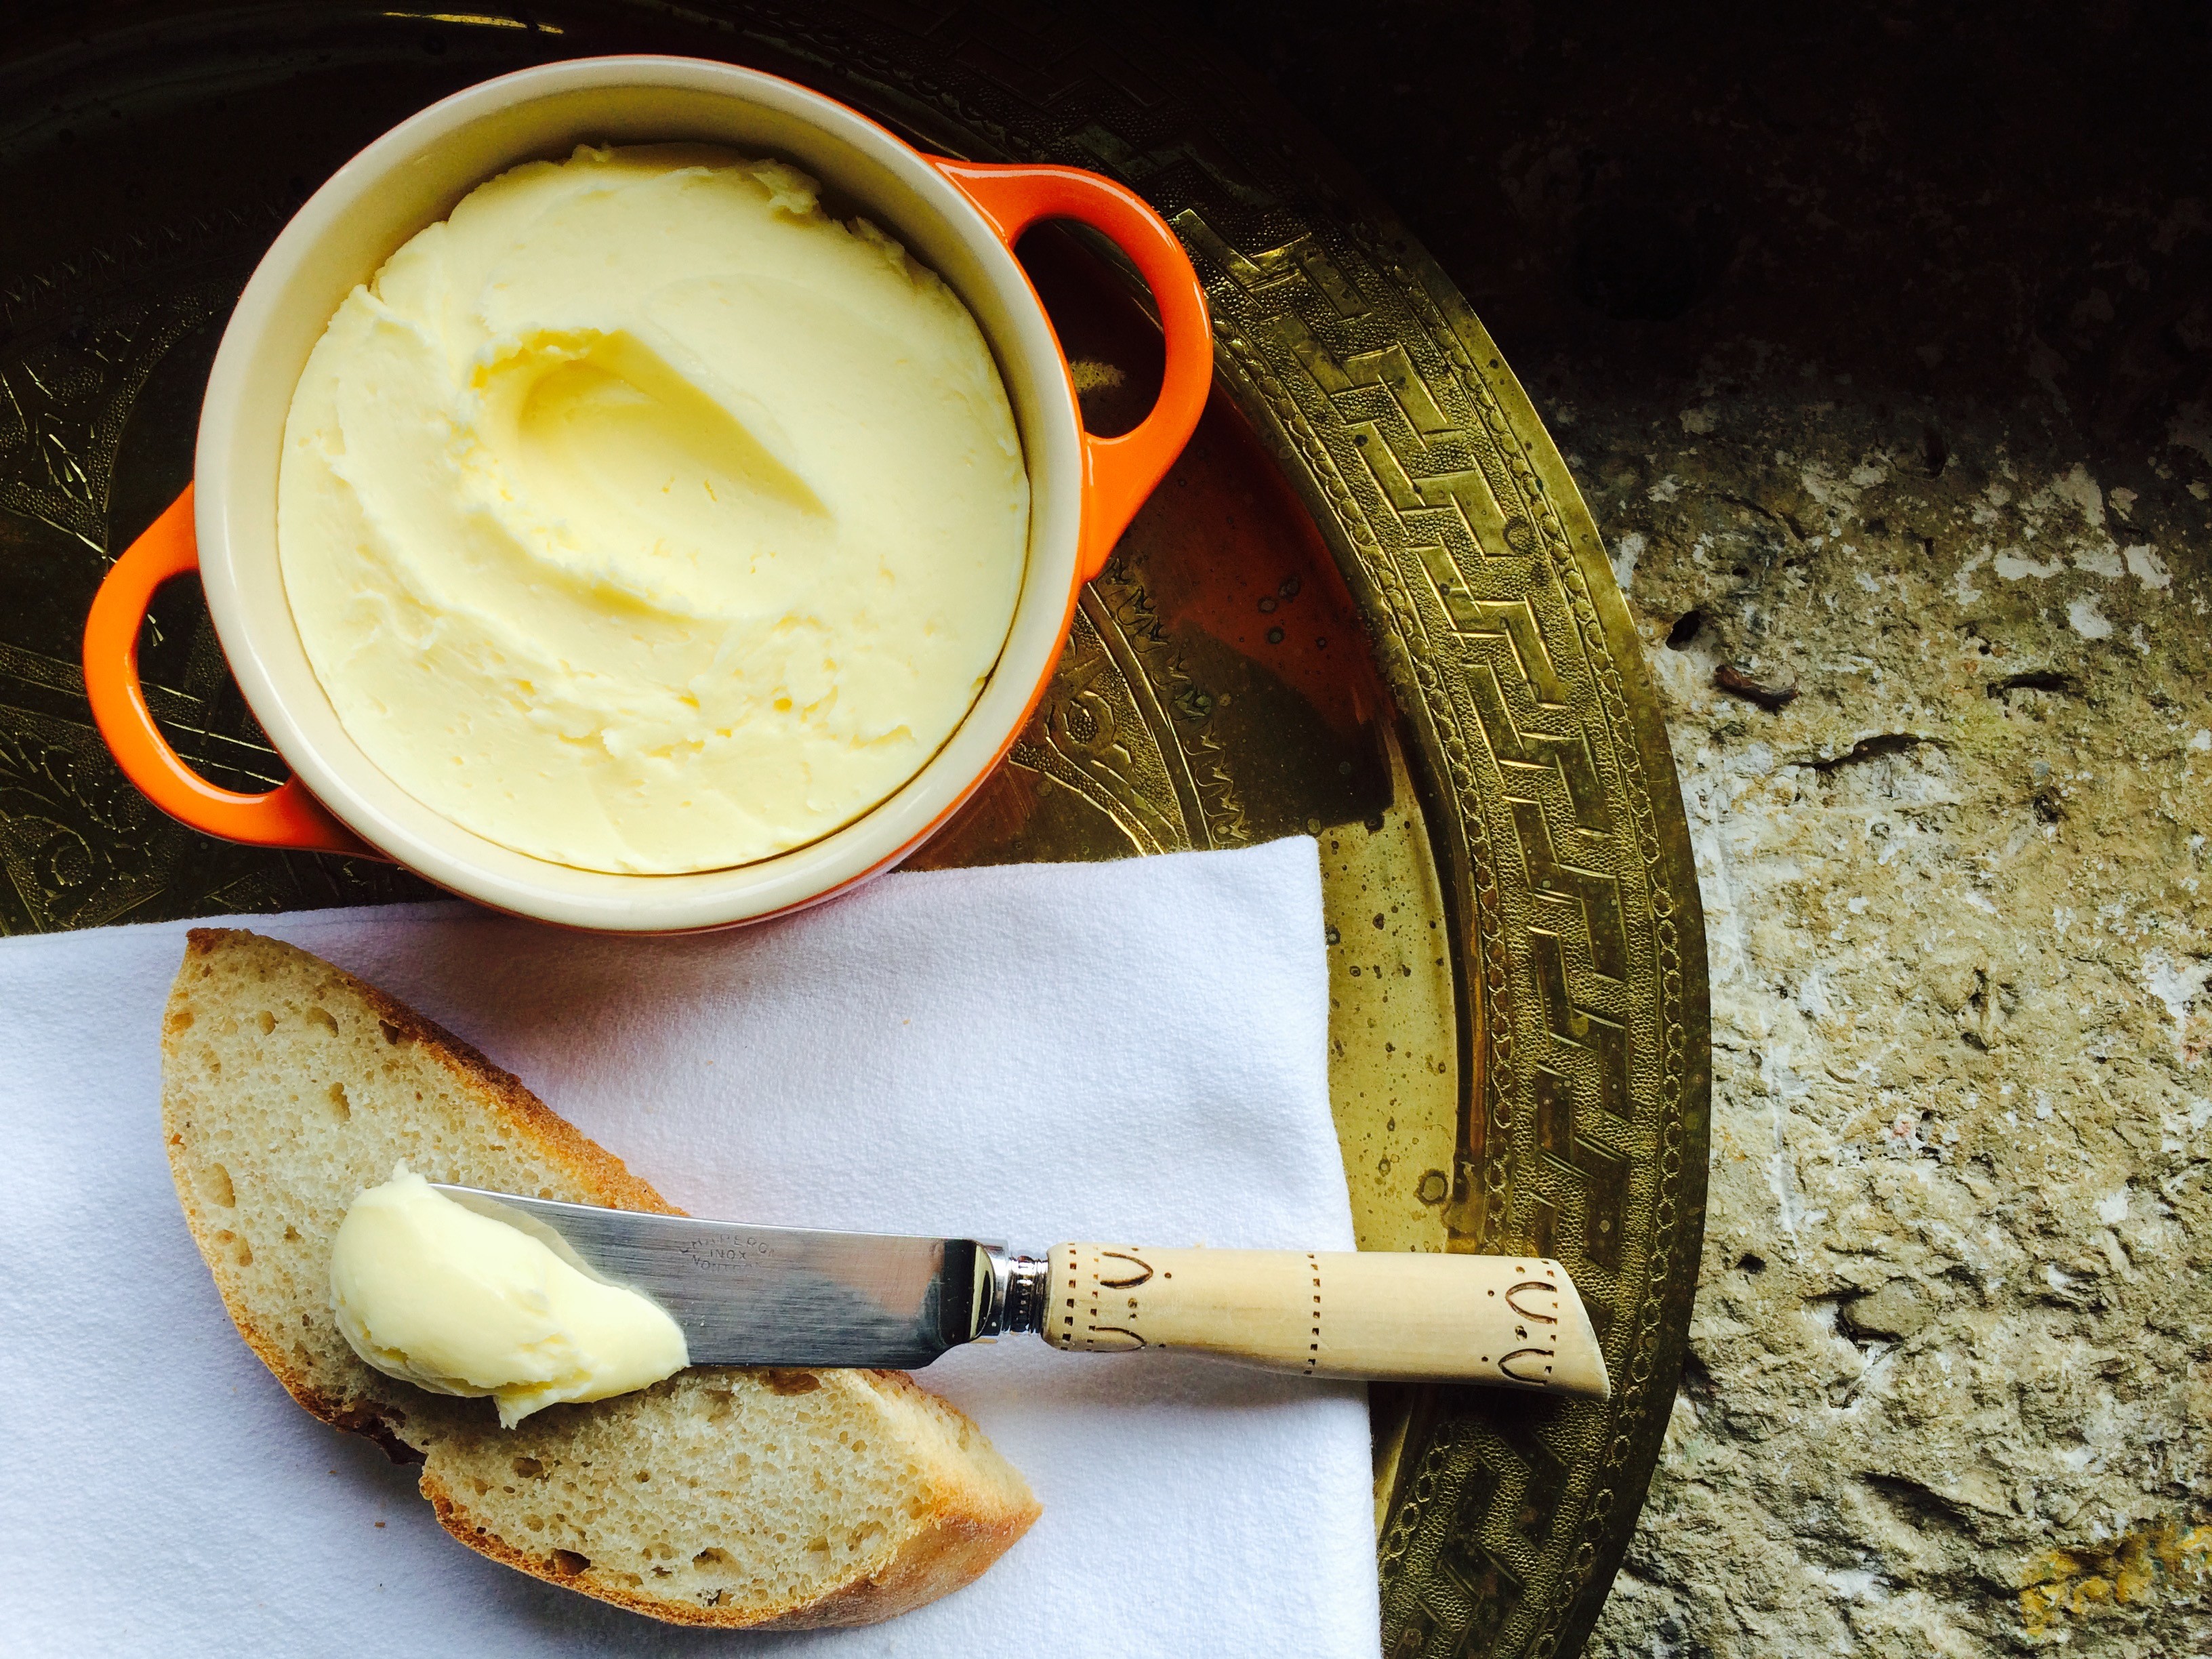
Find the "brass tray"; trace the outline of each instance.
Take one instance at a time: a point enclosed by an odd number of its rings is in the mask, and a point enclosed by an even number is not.
[[[1363,1248],[1547,1252],[1567,1261],[1596,1316],[1618,1393],[1603,1407],[1443,1388],[1375,1389],[1379,1559],[1389,1656],[1572,1654],[1591,1626],[1635,1523],[1680,1376],[1702,1228],[1709,1057],[1703,933],[1691,853],[1662,727],[1600,542],[1566,470],[1487,335],[1440,270],[1315,137],[1237,66],[1143,15],[1099,21],[943,4],[309,0],[246,7],[116,0],[51,6],[0,57],[0,929],[3,931],[417,897],[427,890],[385,866],[216,844],[168,823],[121,781],[89,726],[76,660],[82,619],[106,564],[187,480],[198,395],[230,301],[290,209],[343,158],[399,118],[456,87],[544,58],[641,49],[726,57],[787,75],[866,108],[923,146],[983,159],[1052,158],[1106,171],[1146,194],[1181,231],[1208,283],[1217,325],[1218,393],[1192,448],[1088,592],[1048,703],[1006,766],[918,863],[1099,859],[1314,833],[1322,850],[1331,949],[1334,1100]],[[1080,369],[1093,429],[1115,430],[1149,403],[1158,349],[1130,282],[1096,250],[1054,231],[1023,249]],[[150,697],[180,750],[219,781],[263,787],[283,773],[229,682],[197,594],[179,583],[158,605],[143,650]]]

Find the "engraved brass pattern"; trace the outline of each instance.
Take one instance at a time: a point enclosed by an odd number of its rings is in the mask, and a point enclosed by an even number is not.
[[[758,64],[848,99],[929,146],[982,158],[1065,160],[1115,175],[1156,203],[1191,247],[1213,303],[1220,385],[1243,419],[1217,409],[1176,476],[1085,597],[1054,687],[1005,768],[924,856],[929,863],[1112,857],[1316,833],[1322,842],[1331,942],[1333,1085],[1363,1245],[1547,1253],[1567,1262],[1593,1312],[1618,1392],[1607,1406],[1437,1389],[1376,1390],[1385,1651],[1395,1659],[1577,1651],[1626,1544],[1672,1405],[1702,1231],[1708,1061],[1703,933],[1687,837],[1658,714],[1595,531],[1557,453],[1481,325],[1429,257],[1242,71],[1141,13],[1102,23],[984,5],[579,0],[445,13],[324,1],[273,10],[253,41],[178,27],[191,5],[121,3],[102,10],[112,44],[49,57],[36,99],[1,64],[0,118],[0,210],[32,163],[104,200],[111,216],[32,216],[0,265],[0,932],[419,896],[420,884],[378,865],[216,846],[167,823],[120,781],[88,726],[75,633],[109,553],[185,482],[197,386],[228,300],[298,192],[384,125],[444,90],[527,60],[606,50],[681,50]],[[117,169],[56,137],[72,109],[128,111],[147,145],[176,142],[173,64],[193,54],[225,64],[228,106],[307,136],[228,164],[216,194],[143,224]],[[145,648],[151,698],[183,751],[218,779],[247,787],[282,772],[228,680],[197,599],[169,593]],[[1285,483],[1312,526],[1267,507]]]
[[[1055,679],[1030,732],[1011,751],[1012,764],[1053,778],[1080,795],[1115,824],[1138,854],[1231,847],[1249,840],[1248,828],[1220,744],[1205,729],[1178,734],[1170,712],[1192,686],[1148,615],[1145,594],[1124,568],[1084,592]]]

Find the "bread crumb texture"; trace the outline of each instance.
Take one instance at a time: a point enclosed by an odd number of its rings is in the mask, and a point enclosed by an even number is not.
[[[641,1211],[673,1212],[659,1195],[464,1042],[309,952],[246,931],[193,930],[165,1014],[163,1117],[170,1163],[185,1216],[240,1333],[299,1402],[322,1419],[370,1436],[402,1461],[422,1460],[421,1487],[449,1533],[473,1549],[526,1572],[667,1621],[721,1626],[860,1624],[892,1616],[970,1582],[1028,1528],[1039,1510],[1024,1480],[963,1415],[896,1372],[694,1369],[639,1392],[588,1405],[557,1406],[504,1431],[487,1401],[434,1396],[371,1370],[344,1343],[329,1307],[331,1243],[349,1202],[403,1161],[428,1179]]]

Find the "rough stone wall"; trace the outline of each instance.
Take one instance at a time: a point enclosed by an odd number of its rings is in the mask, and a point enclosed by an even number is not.
[[[2116,1659],[2212,1650],[2212,24],[2201,7],[1964,8],[1900,3],[1882,9],[1476,7],[1210,8],[1215,19],[1394,202],[1473,298],[1569,455],[1648,642],[1698,851],[1711,953],[1716,1075],[1711,1213],[1689,1369],[1638,1540],[1589,1651],[1607,1658],[2066,1651]]]
[[[2060,1642],[2094,1654],[2176,1654],[2211,1641],[2210,1228],[2212,896],[2202,892],[2212,820],[2206,515],[2186,486],[2134,493],[2044,434],[2004,426],[1950,437],[1948,458],[1889,442],[1847,389],[1772,360],[1737,377],[1717,367],[1664,421],[1565,428],[1649,640],[1698,852],[1711,959],[1716,1064],[1711,1205],[1689,1370],[1639,1539],[1595,1647],[1603,1654],[1988,1653]],[[2186,453],[2125,469],[2163,485],[2211,470]]]

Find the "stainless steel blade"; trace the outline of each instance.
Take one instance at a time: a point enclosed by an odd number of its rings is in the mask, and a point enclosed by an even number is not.
[[[538,1236],[583,1272],[647,1296],[681,1327],[694,1364],[918,1368],[988,1329],[994,1310],[994,1249],[975,1241],[777,1228],[599,1208],[440,1184],[446,1196]]]

